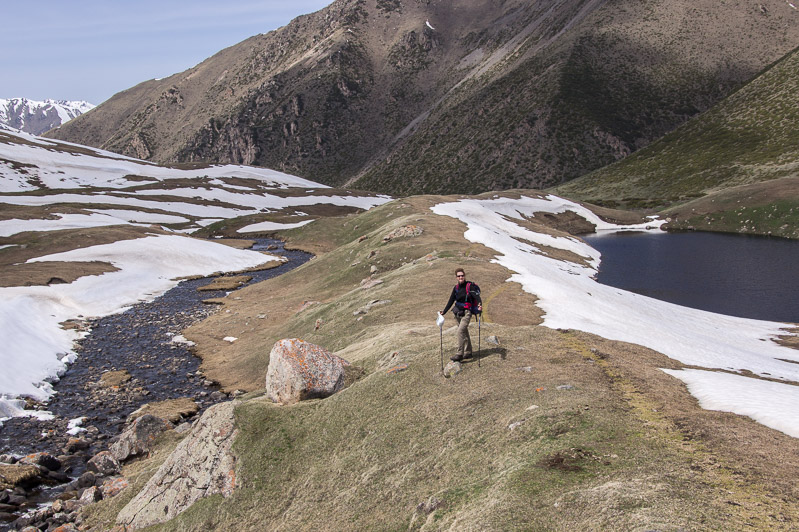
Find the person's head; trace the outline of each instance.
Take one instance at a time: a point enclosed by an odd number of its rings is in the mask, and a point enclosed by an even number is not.
[[[458,284],[463,284],[465,281],[465,272],[463,268],[457,268],[455,272],[456,277]]]

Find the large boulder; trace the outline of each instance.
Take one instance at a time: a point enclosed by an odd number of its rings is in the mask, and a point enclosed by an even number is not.
[[[234,426],[234,401],[216,404],[207,410],[196,423],[190,434],[181,442],[139,493],[118,513],[117,522],[131,529],[136,529],[167,521],[181,513],[199,499],[219,493],[226,497],[231,495],[236,484],[235,459],[231,450],[237,431]]]
[[[266,377],[266,387],[267,395],[272,401],[284,404],[291,404],[306,399],[327,397],[343,388],[346,380],[345,370],[350,364],[345,360],[316,345],[297,339],[284,339],[277,342],[272,349]]]
[[[114,458],[121,462],[132,456],[148,453],[158,435],[174,426],[168,421],[149,414],[145,414],[134,421],[120,436],[119,440],[112,445],[110,450]]]

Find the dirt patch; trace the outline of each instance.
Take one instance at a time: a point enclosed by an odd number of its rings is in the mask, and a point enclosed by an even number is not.
[[[153,415],[159,418],[168,420],[172,423],[177,423],[196,414],[200,410],[198,405],[192,398],[184,397],[186,398],[171,399],[147,404],[136,410],[128,416],[128,422],[144,415]]]
[[[197,288],[198,291],[211,291],[224,290],[229,291],[234,290],[249,282],[252,278],[251,276],[239,275],[237,276],[228,276],[218,277],[208,284]]]
[[[0,286],[8,287],[13,286],[41,286],[70,283],[84,276],[95,275],[117,271],[119,270],[109,263],[93,261],[91,262],[43,262],[16,264],[4,267],[0,274]]]

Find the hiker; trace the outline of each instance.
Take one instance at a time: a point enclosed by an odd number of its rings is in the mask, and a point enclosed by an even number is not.
[[[440,314],[444,315],[451,307],[458,323],[458,331],[457,335],[458,349],[457,354],[449,358],[453,361],[459,361],[472,357],[472,346],[468,330],[468,326],[472,316],[482,312],[482,302],[480,296],[480,290],[476,283],[466,280],[464,268],[458,268],[455,273],[457,281],[446,306]]]

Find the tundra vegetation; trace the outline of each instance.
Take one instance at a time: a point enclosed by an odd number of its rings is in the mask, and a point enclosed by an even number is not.
[[[538,529],[791,529],[797,525],[797,440],[737,415],[700,409],[683,384],[659,370],[683,365],[651,350],[581,332],[543,327],[535,298],[507,280],[511,273],[492,261],[490,249],[465,241],[463,223],[431,213],[430,207],[451,197],[419,196],[391,202],[366,212],[328,219],[282,233],[289,245],[315,252],[316,258],[279,278],[246,287],[224,300],[223,310],[186,331],[203,360],[203,370],[229,390],[246,390],[234,413],[239,434],[234,445],[238,487],[228,499],[216,494],[153,530],[239,529],[328,529],[435,530],[445,528],[483,530]],[[265,398],[264,381],[270,349],[277,340],[296,337],[325,347],[363,370],[359,378],[331,397],[280,407]],[[486,310],[481,328],[481,363],[467,362],[461,372],[448,380],[440,374],[439,332],[434,317],[448,295],[456,265],[481,284]],[[84,510],[88,523],[96,529],[112,528],[115,517],[176,444],[177,437],[169,432],[158,451],[125,467],[133,488]],[[526,224],[551,234],[563,234],[555,218],[537,217]],[[384,239],[392,231],[411,224],[422,230],[414,236]],[[448,320],[443,334],[448,355],[454,348],[454,321]],[[368,288],[360,282],[371,277],[383,281]],[[390,301],[361,311],[373,300]],[[230,334],[239,338],[234,344],[221,340]]]

